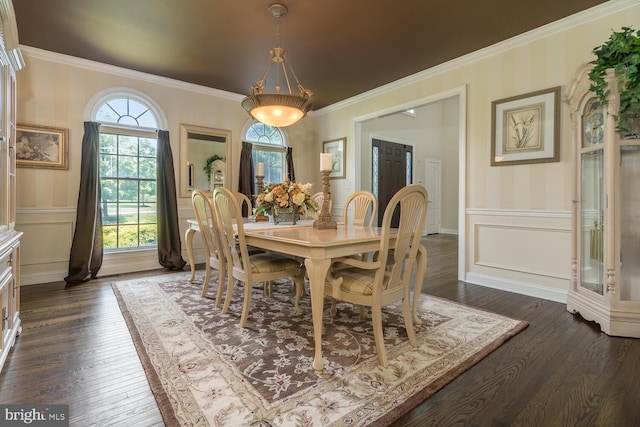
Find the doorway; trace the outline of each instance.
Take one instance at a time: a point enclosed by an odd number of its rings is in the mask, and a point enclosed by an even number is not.
[[[364,115],[353,118],[353,147],[355,172],[353,176],[355,188],[372,189],[368,187],[372,177],[371,170],[371,141],[369,137],[372,131],[377,134],[377,130],[364,130],[371,122],[390,115],[396,115],[414,108],[418,108],[429,104],[442,102],[446,105],[448,100],[454,100],[454,107],[451,111],[453,122],[449,128],[456,134],[456,143],[443,146],[443,150],[454,150],[452,161],[457,164],[456,172],[457,178],[454,188],[448,189],[448,184],[442,182],[443,188],[447,189],[447,193],[458,199],[454,210],[457,214],[457,229],[449,231],[449,227],[446,228],[448,234],[457,234],[458,252],[458,280],[466,280],[466,152],[467,90],[466,85],[458,87],[400,104],[394,105],[380,110],[372,111]],[[392,138],[399,137],[404,128],[394,128]],[[417,159],[415,163],[421,164],[426,155]],[[448,172],[452,168],[446,168],[443,161],[443,177],[445,168]],[[423,164],[419,169],[421,176],[424,170]],[[442,225],[441,234],[445,229]],[[448,216],[450,221],[453,216]]]
[[[372,138],[372,184],[373,192],[376,196],[378,200],[378,226],[381,226],[384,213],[389,202],[394,195],[403,187],[412,183],[413,169],[413,146]],[[395,212],[391,222],[391,227],[397,227],[399,219],[399,211]]]

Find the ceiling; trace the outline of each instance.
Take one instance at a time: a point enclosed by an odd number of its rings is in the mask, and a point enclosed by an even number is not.
[[[315,94],[313,110],[335,103],[605,2],[604,0],[461,0],[282,0],[290,12],[280,22],[280,45],[287,50],[287,57],[301,83]],[[14,2],[20,44],[240,94],[248,94],[250,87],[262,74],[270,58],[268,50],[276,45],[276,21],[266,10],[275,0],[18,0]]]

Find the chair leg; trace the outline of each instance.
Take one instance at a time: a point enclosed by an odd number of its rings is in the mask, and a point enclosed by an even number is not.
[[[244,300],[241,318],[240,325],[244,329],[246,321],[247,320],[250,306],[251,295],[252,291],[252,287],[250,283],[244,283],[245,290],[244,294]]]
[[[206,294],[208,290],[210,280],[211,272],[211,268],[209,264],[207,263],[205,271],[205,275],[203,283],[203,287],[202,289],[201,296],[202,298],[206,297]]]
[[[361,305],[360,308],[360,320],[365,320],[366,316],[365,310],[365,306]]]
[[[384,343],[384,337],[383,333],[382,322],[381,307],[377,306],[375,307],[371,307],[373,330],[374,334],[374,338],[376,345],[376,349],[380,365],[384,367],[388,367],[388,363]]]
[[[225,299],[225,303],[223,307],[222,314],[226,314],[230,305],[235,280],[232,275],[228,271],[227,276],[227,293]]]
[[[214,306],[215,308],[219,308],[220,306],[221,301],[225,282],[226,276],[226,269],[225,271],[224,269],[219,271],[219,273],[218,288]]]
[[[273,298],[273,281],[265,281],[263,287],[264,285],[264,292],[265,296],[269,298]]]
[[[403,314],[405,326],[410,344],[414,347],[417,347],[417,342],[414,329],[412,320],[413,316],[412,308],[410,303],[410,299],[407,297],[403,299]]]
[[[331,301],[331,314],[334,318],[336,316],[337,312],[336,302],[335,298],[332,298]]]
[[[299,306],[299,302],[304,290],[304,275],[300,275],[302,276],[297,276],[293,277],[294,282],[295,286],[295,295],[294,304],[295,310],[297,314],[302,314],[303,310]]]

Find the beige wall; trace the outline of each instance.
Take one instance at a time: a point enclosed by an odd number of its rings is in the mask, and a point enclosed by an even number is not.
[[[75,225],[75,211],[78,195],[83,122],[89,119],[88,111],[95,96],[113,88],[130,88],[143,94],[155,101],[166,120],[162,127],[170,132],[176,177],[179,184],[180,149],[180,123],[232,131],[232,189],[237,189],[238,181],[237,170],[240,154],[242,133],[250,118],[240,106],[241,95],[227,93],[63,56],[27,47],[21,47],[27,66],[18,74],[18,122],[69,129],[69,170],[52,170],[19,168],[17,174],[17,228],[24,232],[22,266],[23,283],[28,284],[61,280],[67,273],[68,256]],[[288,142],[294,149],[299,180],[313,181],[317,178],[306,162],[310,162],[307,147],[313,145],[313,122],[308,120],[286,129]],[[122,255],[106,255],[101,274],[108,274],[136,270],[158,268],[157,255],[152,251],[139,251]],[[190,198],[179,198],[180,227],[186,227],[186,219],[193,217]],[[183,255],[186,260],[186,251],[183,244]]]
[[[318,163],[323,141],[347,136],[347,179],[331,181],[336,206],[340,206],[361,180],[353,167],[356,156],[362,156],[357,123],[364,118],[371,119],[378,114],[464,88],[464,117],[457,116],[448,126],[462,125],[461,180],[458,186],[463,189],[459,207],[464,213],[458,223],[462,248],[461,278],[476,283],[562,301],[568,288],[570,247],[571,141],[568,109],[563,105],[561,124],[561,159],[558,163],[490,167],[491,101],[555,86],[566,87],[580,65],[592,59],[591,50],[605,41],[613,29],[640,23],[640,5],[630,0],[617,0],[508,41],[313,113],[299,124],[285,129],[296,158],[297,180],[319,183]],[[79,61],[24,48],[27,67],[18,74],[18,122],[70,128],[70,166],[68,171],[18,169],[18,227],[26,232],[23,242],[23,277],[26,284],[59,280],[66,275],[66,263],[75,216],[75,206],[78,189],[80,148],[86,104],[97,93],[113,86],[132,87],[154,98],[167,117],[174,155],[178,163],[179,124],[183,123],[231,130],[234,146],[232,162],[237,165],[240,148],[240,136],[247,121],[246,113],[240,108],[238,96]],[[105,261],[102,273],[158,267],[154,253],[137,256],[114,256]],[[188,199],[180,199],[181,221],[192,216]]]
[[[460,226],[462,249],[461,279],[490,286],[561,301],[565,301],[569,283],[570,259],[570,218],[572,177],[570,120],[568,108],[563,104],[561,117],[560,162],[530,165],[491,167],[491,101],[557,86],[565,88],[574,76],[579,66],[593,59],[592,49],[607,40],[612,30],[640,23],[640,3],[629,0],[610,2],[564,20],[443,65],[324,109],[315,118],[319,141],[347,135],[352,142],[359,134],[355,123],[393,110],[394,106],[411,106],[418,100],[433,97],[460,87],[466,87],[466,121],[463,159],[464,190],[462,208],[466,211]],[[357,142],[346,151],[352,160],[360,146]],[[347,172],[347,181],[358,180],[357,174],[351,167]],[[338,182],[334,192],[340,196],[344,191]]]

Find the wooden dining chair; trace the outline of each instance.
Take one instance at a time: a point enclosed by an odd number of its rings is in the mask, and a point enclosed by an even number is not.
[[[314,194],[310,197],[317,203],[318,209],[314,214],[316,216],[321,212],[323,203],[324,201],[324,193],[322,192],[318,192]],[[332,199],[331,201],[330,199],[328,209],[330,214],[332,211],[333,203]]]
[[[379,252],[373,261],[365,261],[347,257],[333,260],[340,267],[336,269],[332,268],[325,283],[325,295],[329,295],[335,299],[352,303],[371,307],[373,329],[379,363],[386,368],[388,363],[385,349],[382,322],[382,307],[401,300],[404,321],[409,341],[413,346],[417,345],[412,319],[410,295],[410,286],[411,274],[420,245],[421,232],[425,222],[428,198],[425,188],[420,185],[409,185],[398,191],[389,202],[383,217]],[[391,220],[398,207],[400,219],[394,244],[390,246]]]
[[[346,224],[350,224],[364,226],[365,224],[370,227],[373,225],[377,211],[377,200],[374,194],[368,191],[362,190],[350,195],[345,204],[342,221]],[[331,312],[334,317],[337,313],[335,300],[332,300],[331,308]],[[365,310],[364,306],[360,306],[360,317],[363,321],[365,317]],[[351,257],[364,260],[367,254],[358,254]],[[349,222],[349,209],[351,206],[353,210],[353,219]],[[367,215],[369,219],[367,220]]]
[[[233,192],[234,195],[238,204],[239,204],[241,213],[244,213],[244,207],[246,206],[248,214],[247,217],[251,216],[253,211],[253,207],[251,201],[249,197],[243,193],[237,192]]]
[[[345,204],[343,212],[343,221],[345,224],[349,223],[348,216],[349,207],[353,207],[353,219],[350,223],[354,225],[362,225],[373,226],[377,209],[377,200],[374,194],[368,191],[362,190],[350,195]],[[367,215],[369,219],[367,220]]]
[[[260,282],[268,282],[279,279],[291,277],[295,285],[294,307],[297,313],[302,314],[299,303],[304,284],[304,269],[298,261],[283,255],[270,252],[249,255],[246,242],[241,212],[235,197],[232,192],[225,188],[217,188],[213,194],[217,225],[220,235],[221,244],[227,260],[227,272],[228,278],[227,293],[222,312],[226,313],[229,307],[235,279],[244,283],[244,301],[240,324],[243,328],[248,317],[253,283]]]
[[[192,202],[203,243],[206,260],[205,274],[201,296],[206,297],[211,275],[212,268],[218,270],[219,276],[218,287],[215,300],[215,307],[219,307],[225,282],[225,278],[227,270],[226,261],[220,243],[220,237],[215,226],[215,210],[211,199],[205,191],[201,190],[194,190],[192,193]]]

